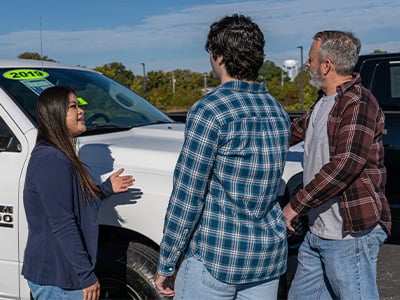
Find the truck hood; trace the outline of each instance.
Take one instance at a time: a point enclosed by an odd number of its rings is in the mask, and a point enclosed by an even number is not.
[[[92,174],[103,175],[119,168],[123,168],[135,173],[151,173],[161,175],[171,176],[176,164],[183,143],[184,133],[184,124],[178,123],[171,123],[169,124],[160,124],[133,128],[127,131],[118,132],[80,137],[78,141],[79,153],[81,160],[85,163]]]
[[[134,128],[127,131],[109,134],[103,134],[80,137],[78,141],[79,153],[81,159],[94,177],[103,180],[113,171],[123,168],[132,174],[152,174],[160,176],[172,176],[179,154],[183,144],[184,134],[184,124],[180,123],[172,123],[170,124],[161,124]],[[282,177],[286,183],[293,174],[302,172],[302,163],[303,145],[301,143],[290,148],[287,159],[285,170]]]

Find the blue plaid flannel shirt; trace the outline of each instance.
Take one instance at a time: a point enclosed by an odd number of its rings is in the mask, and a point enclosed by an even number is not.
[[[249,83],[237,80],[224,83],[217,87],[204,98],[195,103],[188,113],[183,146],[174,173],[173,189],[165,217],[164,231],[157,271],[164,276],[173,275],[179,258],[183,255],[192,256],[200,260],[214,277],[221,281],[234,284],[247,283],[276,278],[285,272],[287,256],[286,228],[280,206],[277,200],[277,194],[286,159],[290,135],[290,121],[288,115],[281,106],[268,92],[264,83]]]

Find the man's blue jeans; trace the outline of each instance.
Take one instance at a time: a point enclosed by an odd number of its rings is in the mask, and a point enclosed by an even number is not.
[[[376,279],[377,271],[377,259],[380,245],[386,240],[387,236],[386,232],[378,226],[367,234],[353,239],[345,240],[332,240],[322,239],[308,231],[298,253],[298,264],[295,276],[290,289],[288,299],[299,300],[319,299],[324,300],[328,299],[379,300],[379,296]]]
[[[83,300],[83,290],[66,290],[55,286],[45,285],[41,285],[28,281],[28,284],[32,295],[35,300],[47,300],[51,299],[58,300]]]
[[[234,299],[239,300],[252,300],[256,299],[271,300],[276,300],[278,291],[279,282],[279,278],[268,281],[264,281],[248,284],[233,285],[222,282],[213,277],[204,266],[202,262],[194,258],[186,258],[183,262],[179,269],[175,282],[175,295],[174,300],[197,300],[211,299],[215,300],[220,299],[229,300]]]

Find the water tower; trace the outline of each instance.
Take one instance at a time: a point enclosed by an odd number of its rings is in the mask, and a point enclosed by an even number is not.
[[[298,62],[295,60],[285,60],[283,64],[283,70],[287,72],[289,77],[292,82],[296,76],[298,72]]]

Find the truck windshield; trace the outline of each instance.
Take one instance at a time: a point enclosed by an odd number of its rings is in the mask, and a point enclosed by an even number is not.
[[[156,108],[147,101],[129,89],[105,76],[97,72],[83,69],[55,68],[34,69],[8,68],[1,68],[0,84],[33,122],[36,123],[36,113],[35,109],[38,96],[44,89],[51,86],[60,85],[72,87],[75,91],[79,102],[85,113],[85,118],[87,129],[86,134],[108,131],[123,130],[134,127],[160,123],[168,123],[173,122],[170,118]]]

